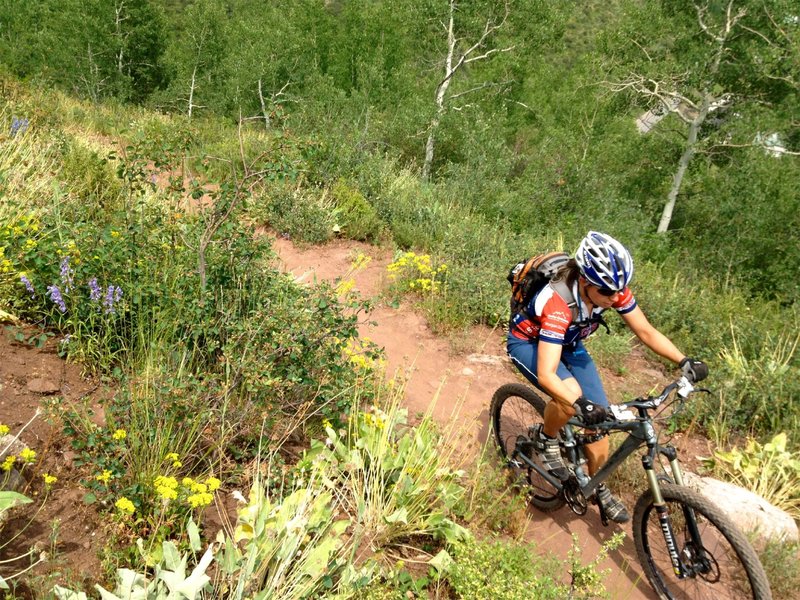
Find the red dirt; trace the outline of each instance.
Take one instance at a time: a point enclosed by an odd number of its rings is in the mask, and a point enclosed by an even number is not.
[[[36,556],[45,550],[51,559],[31,572],[36,576],[26,579],[32,585],[17,591],[36,597],[36,589],[32,587],[38,577],[60,570],[61,575],[56,582],[80,585],[85,579],[100,576],[100,563],[96,553],[104,544],[101,519],[94,508],[81,502],[85,492],[78,484],[81,475],[73,464],[74,456],[57,423],[48,422],[45,408],[48,403],[66,404],[81,401],[97,408],[96,419],[102,419],[99,401],[107,392],[100,383],[83,377],[79,366],[65,363],[56,353],[58,340],[50,339],[42,350],[14,340],[15,329],[0,330],[0,422],[9,426],[13,435],[33,418],[33,422],[21,433],[20,440],[37,452],[36,463],[31,470],[35,473],[19,491],[34,499],[33,503],[15,512],[3,530],[5,539],[0,544],[0,561],[8,560],[26,553],[32,545],[37,549]],[[31,563],[23,559],[11,565],[0,562],[0,576],[8,577]],[[45,492],[41,476],[42,472],[58,477],[42,505],[41,500]],[[50,540],[55,525],[57,534],[55,547]],[[42,414],[34,418],[37,409],[43,409]]]

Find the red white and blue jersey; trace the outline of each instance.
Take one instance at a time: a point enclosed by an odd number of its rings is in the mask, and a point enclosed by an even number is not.
[[[605,310],[596,306],[590,314],[583,302],[578,301],[578,317],[573,321],[573,313],[566,300],[557,293],[551,284],[548,284],[528,303],[524,310],[512,315],[510,326],[510,334],[519,339],[566,345],[572,345],[592,334],[599,326],[599,318]],[[626,314],[635,309],[638,304],[629,288],[625,287],[612,307],[620,314]],[[575,282],[572,290],[574,298],[579,299],[578,283]]]

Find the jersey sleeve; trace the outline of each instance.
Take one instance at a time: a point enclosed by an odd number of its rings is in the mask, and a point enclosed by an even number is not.
[[[552,294],[543,305],[541,312],[540,321],[539,340],[545,342],[563,345],[566,333],[572,321],[572,314],[570,309],[566,302],[557,294]]]
[[[628,287],[625,287],[616,302],[611,306],[620,314],[627,314],[636,308],[637,303],[631,291]]]

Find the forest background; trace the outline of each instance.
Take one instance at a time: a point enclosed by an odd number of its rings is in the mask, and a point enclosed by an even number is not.
[[[720,389],[713,398],[694,404],[686,415],[720,438],[751,434],[762,440],[784,431],[795,448],[800,436],[798,357],[800,245],[800,14],[789,0],[552,2],[539,1],[250,1],[46,0],[34,3],[0,0],[0,62],[3,66],[4,134],[2,300],[15,314],[73,335],[67,353],[99,372],[114,373],[132,356],[152,368],[153,337],[166,348],[189,328],[193,357],[179,364],[217,368],[219,389],[279,398],[284,408],[297,406],[313,391],[321,405],[354,384],[338,357],[341,345],[325,345],[289,309],[305,294],[254,270],[269,250],[248,242],[247,224],[258,223],[313,244],[341,235],[431,256],[408,283],[437,331],[456,331],[474,323],[494,325],[506,319],[508,267],[525,256],[555,248],[572,249],[589,229],[608,232],[626,243],[636,258],[635,294],[651,320],[689,353],[708,361]],[[99,320],[74,297],[68,312],[23,287],[19,276],[50,283],[72,277],[90,280],[90,261],[77,262],[75,249],[89,243],[106,251],[92,267],[127,290],[125,310]],[[172,175],[165,193],[211,198],[218,210],[190,218],[153,205],[153,168]],[[259,318],[281,333],[258,346],[269,367],[234,348],[264,328]],[[322,325],[340,342],[356,335],[348,317],[333,311]],[[610,356],[630,350],[631,339],[604,343]],[[253,315],[259,295],[272,303]],[[102,142],[125,139],[123,152]],[[321,292],[320,308],[338,300]],[[176,241],[187,237],[198,241],[188,249]],[[253,430],[230,438],[257,439]],[[303,349],[286,352],[287,339]],[[150,318],[167,308],[170,318]],[[31,190],[34,172],[43,180]]]

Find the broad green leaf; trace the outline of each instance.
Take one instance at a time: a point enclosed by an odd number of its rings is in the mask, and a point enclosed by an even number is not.
[[[454,562],[452,558],[446,550],[442,549],[440,552],[429,561],[429,564],[435,568],[438,572],[442,573],[447,572]]]
[[[190,516],[189,521],[187,525],[187,532],[189,539],[191,549],[195,552],[201,551],[202,546],[199,529],[197,525]]]
[[[307,553],[307,557],[302,566],[302,572],[307,575],[315,579],[321,577],[326,571],[331,554],[337,549],[340,544],[339,540],[332,536],[330,536],[319,542]]]
[[[53,591],[56,596],[59,600],[88,600],[87,595],[83,592],[76,592],[60,586],[55,584]]]
[[[32,500],[21,494],[11,491],[0,491],[0,514],[17,505],[29,504]]]
[[[398,509],[391,514],[385,517],[385,520],[389,523],[398,523],[408,524],[408,511],[406,507],[401,507],[403,508]]]
[[[165,541],[162,543],[163,559],[164,567],[172,571],[175,571],[179,569],[183,561],[180,553],[175,545],[172,541]],[[184,572],[179,574],[183,576]]]

